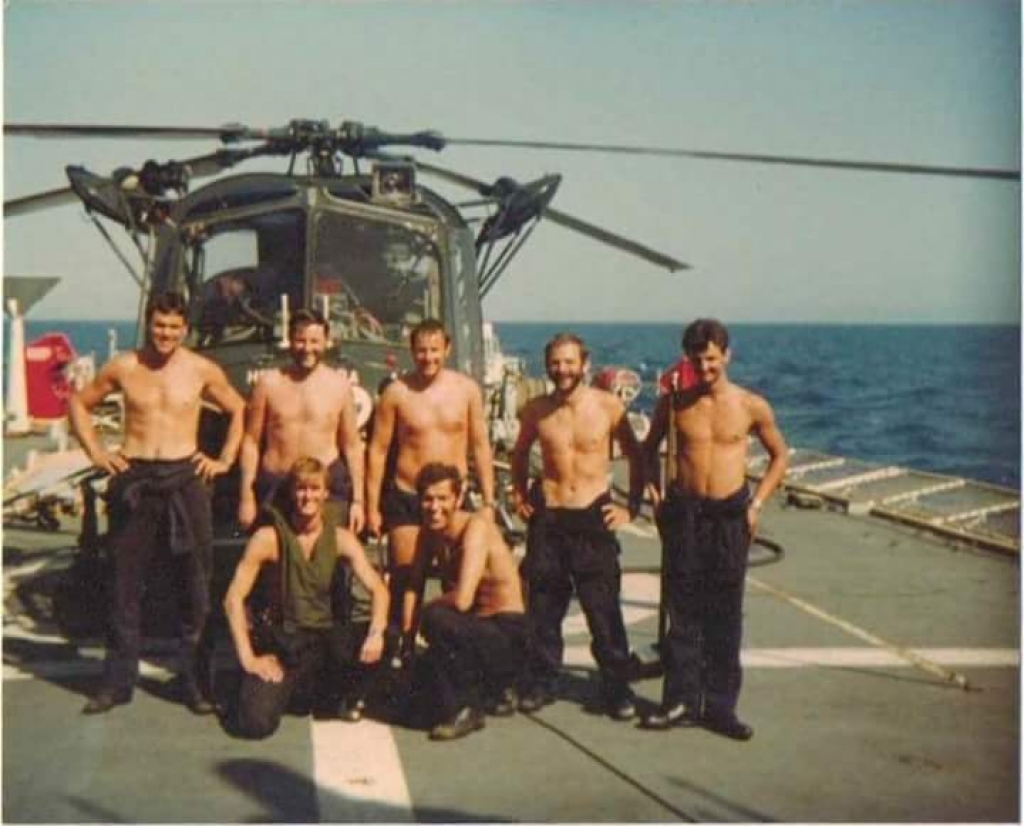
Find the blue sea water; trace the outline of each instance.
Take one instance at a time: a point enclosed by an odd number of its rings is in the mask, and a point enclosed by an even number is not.
[[[732,325],[731,379],[764,395],[772,403],[780,426],[791,445],[857,458],[970,477],[1013,487],[1020,487],[1021,364],[1019,328],[1010,326],[828,325],[750,325]],[[525,358],[533,373],[541,372],[543,344],[556,332],[569,328],[587,340],[595,367],[619,363],[638,370],[646,386],[636,405],[648,412],[654,405],[656,375],[679,358],[680,327],[666,324],[504,323],[495,325],[505,351]],[[132,345],[135,322],[65,322],[28,321],[27,339],[57,328],[67,333],[80,353],[94,352],[101,362],[107,354],[107,329],[116,329],[122,348]]]

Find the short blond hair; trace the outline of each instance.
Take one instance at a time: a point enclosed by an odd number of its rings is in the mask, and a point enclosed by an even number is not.
[[[301,481],[315,477],[319,478],[326,487],[327,483],[327,469],[323,462],[314,457],[307,456],[297,459],[290,469],[287,478],[288,491],[293,493]]]

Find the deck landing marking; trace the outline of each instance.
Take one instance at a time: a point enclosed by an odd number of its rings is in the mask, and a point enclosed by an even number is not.
[[[414,822],[410,794],[394,737],[389,726],[375,721],[365,720],[355,724],[335,721],[315,721],[311,724],[315,782],[318,790],[319,818],[321,822],[365,822],[369,821]]]
[[[654,575],[641,573],[626,573],[622,578],[621,599],[626,603],[622,605],[624,623],[628,626],[637,624],[657,615],[660,598],[660,579]],[[578,603],[574,600],[572,607],[562,626],[563,636],[588,633],[585,617],[579,609]],[[643,603],[638,606],[630,603]]]
[[[909,668],[913,664],[901,656],[876,647],[843,647],[825,648],[803,647],[745,649],[740,653],[743,668],[793,668],[828,667]],[[947,647],[923,648],[907,649],[945,666],[992,667],[1017,667],[1020,663],[1020,651],[1012,648],[953,648]],[[566,646],[564,660],[566,667],[597,667],[587,645]]]
[[[627,523],[619,526],[618,530],[626,532],[643,538],[654,539],[657,535],[655,531],[651,529],[639,526],[633,523]]]
[[[876,646],[891,654],[905,659],[922,670],[958,685],[965,690],[969,690],[969,683],[966,676],[950,670],[928,658],[906,647],[887,640],[836,615],[830,613],[783,589],[748,575],[747,580],[750,585],[779,599],[822,621],[839,628],[852,636]]]
[[[900,667],[913,665],[897,654],[873,647],[837,648],[792,647],[752,649],[742,653],[741,658],[745,667],[784,668],[814,665],[822,666],[871,667]],[[913,648],[908,650],[943,665],[954,666],[993,666],[1002,667],[1019,665],[1020,655],[1017,650],[1004,648]]]

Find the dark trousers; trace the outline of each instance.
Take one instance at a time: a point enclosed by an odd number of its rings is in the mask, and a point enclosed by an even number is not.
[[[562,664],[564,645],[561,626],[574,591],[578,598],[592,638],[591,650],[602,677],[603,689],[612,698],[628,691],[630,655],[620,602],[621,581],[620,546],[614,532],[604,526],[601,506],[611,501],[610,497],[602,496],[586,509],[549,509],[542,505],[536,509],[529,526],[524,573],[528,583],[528,612],[530,636],[528,678],[529,682],[553,682]]]
[[[732,496],[719,500],[698,499],[672,491],[657,513],[664,551],[664,592],[669,623],[663,656],[666,671],[663,700],[666,705],[684,702],[710,716],[734,715],[742,682],[740,655],[742,631],[742,605],[750,536],[746,515],[748,494],[745,487]]]
[[[184,679],[195,681],[205,668],[208,641],[204,636],[210,605],[210,585],[212,569],[212,517],[209,489],[197,478],[173,493],[187,518],[193,547],[183,552],[172,552],[169,546],[167,496],[146,493],[130,507],[116,500],[110,502],[110,531],[107,537],[107,548],[113,571],[113,591],[104,679],[105,685],[116,691],[132,690],[138,675],[142,635],[141,604],[147,573],[155,561],[165,566],[178,597],[180,670]]]
[[[312,701],[329,701],[336,704],[342,697],[364,697],[377,668],[359,663],[359,655],[369,627],[368,621],[334,626],[330,629],[320,630],[300,629],[290,633],[278,631],[273,641],[255,641],[258,654],[276,654],[284,667],[284,679],[279,683],[268,682],[253,674],[244,674],[240,687],[235,722],[235,733],[242,737],[257,739],[268,737],[276,731],[289,704],[297,693],[308,693]]]
[[[426,606],[422,613],[421,630],[430,646],[424,658],[436,692],[436,712],[441,720],[448,720],[461,709],[468,706],[479,709],[489,700],[493,699],[516,681],[525,658],[527,631],[526,619],[522,613],[501,613],[486,617],[464,613],[449,605],[433,603]]]

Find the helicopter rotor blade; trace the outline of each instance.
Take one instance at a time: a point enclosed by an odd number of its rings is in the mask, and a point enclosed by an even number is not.
[[[226,142],[248,139],[256,139],[261,136],[238,124],[232,124],[214,128],[206,127],[144,126],[126,126],[95,124],[4,124],[4,135],[43,138],[63,138],[74,137],[78,138],[127,139],[165,139],[176,140],[217,139]]]
[[[78,198],[71,187],[64,187],[4,201],[3,208],[4,218],[15,217],[45,210],[77,202]]]
[[[542,214],[543,218],[548,219],[564,227],[668,269],[673,272],[682,269],[690,269],[689,265],[641,244],[554,209],[548,207]],[[417,161],[417,167],[427,173],[449,182],[472,190],[483,195],[487,195],[490,188],[488,184],[466,175],[433,165]]]
[[[463,174],[417,160],[416,167],[436,177],[471,190],[481,195],[487,195],[490,187],[484,182]]]
[[[4,201],[3,210],[5,218],[16,217],[79,202],[79,198],[71,187],[64,187]],[[178,163],[187,169],[189,179],[198,179],[216,175],[248,157],[263,153],[263,148],[247,149],[224,149],[211,153],[183,160]]]
[[[651,248],[552,208],[547,208],[543,214],[544,218],[567,228],[644,259],[659,266],[667,268],[670,272],[691,269],[690,265],[663,254]]]
[[[1020,181],[1020,169],[982,168],[909,163],[864,161],[762,154],[734,153],[671,148],[606,144],[455,138],[446,138],[447,145],[533,149],[692,158],[691,159],[733,161],[764,164],[800,166],[874,172],[1015,180]]]
[[[575,142],[461,138],[445,138],[438,133],[430,132],[407,136],[390,136],[390,142],[402,143],[402,137],[414,139],[403,142],[439,149],[446,145],[531,149],[684,158],[888,173],[980,178],[1020,181],[1020,169],[975,167],[896,162],[872,161],[750,153],[740,153],[651,146]],[[4,135],[49,138],[183,139],[189,140],[214,138],[228,144],[242,141],[283,139],[308,122],[294,121],[289,127],[277,129],[254,129],[235,123],[214,127],[152,126],[130,126],[103,124],[55,124],[9,123],[4,125]],[[371,137],[383,134],[372,128],[364,129],[360,124],[348,124],[361,130]],[[317,122],[319,129],[327,125]]]

